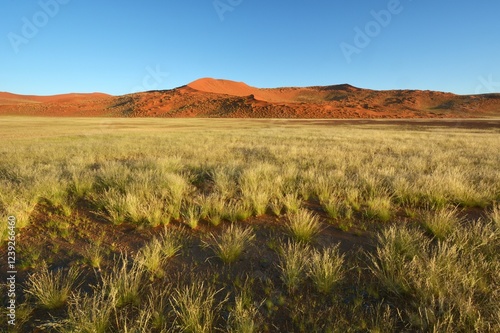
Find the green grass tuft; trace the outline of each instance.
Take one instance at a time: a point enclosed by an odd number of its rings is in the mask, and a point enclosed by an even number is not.
[[[342,280],[345,274],[345,256],[340,254],[339,249],[339,245],[326,248],[321,252],[316,250],[311,253],[309,270],[308,274],[317,290],[321,293],[326,294],[331,292],[334,286]]]
[[[434,210],[429,210],[424,212],[421,218],[421,223],[424,228],[437,239],[442,240],[448,237],[453,232],[455,228],[458,224],[460,220],[457,216],[457,208],[450,208],[445,207]]]
[[[225,229],[219,237],[212,236],[212,241],[209,245],[220,259],[225,263],[231,263],[237,260],[240,256],[247,245],[256,238],[253,230],[249,227],[243,227],[232,224],[226,229]]]
[[[313,239],[316,234],[318,234],[321,228],[321,225],[317,216],[305,209],[301,209],[296,213],[288,216],[288,221],[287,228],[292,237],[298,241],[309,242]]]
[[[29,276],[25,292],[35,298],[37,303],[42,307],[50,310],[59,308],[65,305],[71,293],[76,286],[76,282],[80,275],[78,268],[74,266],[70,268],[66,273],[61,270],[49,271],[47,264],[43,263],[40,271]]]

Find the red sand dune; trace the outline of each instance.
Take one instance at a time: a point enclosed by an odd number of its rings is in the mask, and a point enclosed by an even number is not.
[[[309,87],[258,88],[239,82],[207,78],[203,78],[176,89],[144,92],[119,96],[112,96],[98,93],[88,94],[70,94],[50,96],[26,96],[0,92],[0,114],[54,116],[118,116],[141,117],[229,117],[274,118],[451,118],[500,116],[500,94],[470,95],[458,95],[440,92],[411,90],[397,90],[379,91],[357,88],[347,84]]]
[[[187,86],[193,89],[200,91],[219,94],[224,94],[234,96],[245,96],[253,94],[259,91],[258,89],[250,86],[242,82],[238,82],[227,80],[207,78],[203,78],[194,81],[188,84]]]
[[[100,93],[89,93],[85,94],[81,93],[75,93],[47,96],[25,95],[21,95],[4,92],[0,92],[0,105],[14,105],[28,103],[78,103],[85,100],[111,96],[106,94]]]
[[[227,80],[208,78],[203,78],[192,82],[187,85],[187,86],[198,91],[235,96],[246,96],[253,95],[256,100],[271,102],[296,102],[307,101],[307,96],[310,96],[309,100],[324,100],[326,93],[321,93],[318,89],[318,87],[304,87],[261,88],[252,87],[242,82],[236,82]],[[336,87],[349,87],[352,89],[356,90],[357,88],[347,85],[340,85]]]

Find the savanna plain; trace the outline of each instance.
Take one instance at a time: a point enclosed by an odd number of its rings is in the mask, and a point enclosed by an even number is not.
[[[427,124],[418,122],[352,122],[308,120],[65,118],[2,117],[0,155],[0,298],[2,306],[0,330],[12,332],[404,332],[500,332],[500,121],[492,120],[495,126],[475,127]],[[8,252],[16,252],[16,325],[7,325],[8,283]],[[16,249],[7,247],[9,215],[16,217]]]

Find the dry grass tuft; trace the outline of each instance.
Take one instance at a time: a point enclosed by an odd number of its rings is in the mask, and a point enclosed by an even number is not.
[[[301,209],[296,213],[288,216],[288,221],[287,228],[292,237],[298,241],[309,242],[318,234],[321,228],[321,225],[317,216],[305,209]]]

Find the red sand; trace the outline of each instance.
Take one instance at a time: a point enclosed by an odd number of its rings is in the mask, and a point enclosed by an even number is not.
[[[500,116],[500,94],[472,95],[465,96],[433,91],[401,90],[378,91],[353,87],[347,84],[330,86],[271,88],[256,88],[241,82],[208,78],[202,78],[177,89],[138,93],[121,96],[112,96],[98,93],[88,94],[70,94],[50,96],[26,96],[0,92],[0,114],[51,116],[115,116],[150,117],[219,117],[282,118],[455,118],[496,117]]]
[[[242,82],[237,82],[226,80],[218,80],[210,78],[204,78],[191,82],[187,86],[191,88],[199,91],[220,94],[225,94],[235,96],[247,96],[258,92],[258,88],[253,88]]]
[[[56,95],[47,96],[25,95],[21,95],[4,92],[0,92],[0,105],[14,105],[26,103],[52,103],[56,102],[61,103],[78,103],[85,100],[106,97],[111,96],[106,94],[100,93],[92,93],[84,94],[76,93]]]

